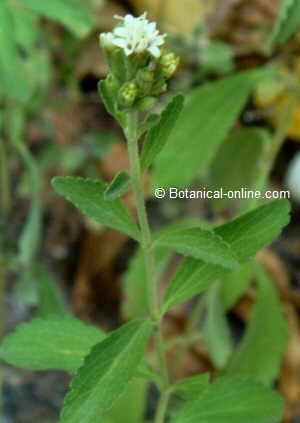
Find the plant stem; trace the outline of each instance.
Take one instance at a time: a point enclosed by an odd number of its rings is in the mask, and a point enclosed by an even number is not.
[[[157,356],[163,380],[163,392],[159,402],[155,419],[155,423],[163,423],[167,407],[169,396],[168,390],[169,386],[169,379],[165,351],[162,334],[161,321],[159,306],[156,273],[154,255],[152,244],[152,238],[145,204],[143,180],[138,149],[138,116],[136,112],[132,112],[128,114],[127,128],[125,132],[128,144],[131,178],[131,183],[134,194],[140,229],[141,237],[140,241],[144,257],[146,273],[148,312],[156,327],[155,333]]]
[[[154,423],[163,423],[164,421],[168,405],[171,393],[170,391],[166,390],[167,391],[163,392],[157,409],[157,413],[156,414]]]
[[[0,170],[1,192],[1,198],[2,212],[4,216],[8,216],[11,207],[10,188],[10,179],[7,153],[4,142],[2,138],[0,138]]]
[[[128,126],[126,131],[126,135],[128,143],[129,159],[130,163],[132,188],[134,194],[139,223],[141,234],[141,245],[143,252],[145,262],[147,283],[148,311],[153,321],[157,323],[159,314],[159,307],[156,289],[155,266],[154,257],[152,247],[152,239],[145,205],[143,181],[138,149],[137,128],[137,112],[131,112],[128,116]]]

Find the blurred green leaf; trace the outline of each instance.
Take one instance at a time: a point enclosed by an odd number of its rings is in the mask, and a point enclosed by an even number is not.
[[[113,423],[139,423],[143,422],[144,417],[146,408],[147,390],[149,384],[145,380],[139,379],[133,379],[128,385],[125,391],[115,403],[110,411],[108,411],[107,415]]]
[[[82,3],[75,0],[53,0],[49,1],[31,0],[18,0],[19,3],[26,9],[34,12],[40,15],[58,22],[65,26],[67,28],[76,36],[80,38],[87,36],[92,29],[93,25],[92,14],[91,8]]]
[[[276,23],[275,23],[270,39],[270,43],[273,47],[278,44],[282,44],[288,40],[294,33],[300,30],[300,4],[298,0],[281,0],[278,14]]]
[[[125,171],[120,171],[114,178],[108,186],[104,192],[104,196],[106,200],[114,200],[121,197],[123,195],[127,192],[130,186],[131,182],[130,175]]]
[[[17,44],[25,49],[29,52],[34,48],[37,41],[40,35],[40,29],[37,17],[29,11],[24,9],[20,7],[12,7],[11,10],[14,22],[15,35],[15,39]]]
[[[231,272],[226,275],[222,280],[220,287],[221,293],[220,291],[221,300],[224,305],[225,309],[228,310],[233,307],[249,286],[251,282],[251,278],[253,269],[253,261],[244,264],[238,269]]]
[[[244,106],[251,91],[261,77],[266,71],[261,70],[242,73],[222,79],[216,82],[209,83],[202,87],[194,89],[191,93],[170,137],[169,141],[158,157],[154,168],[153,187],[186,187],[209,166],[221,143],[227,135]]]
[[[24,102],[28,100],[30,96],[30,92],[27,79],[20,59],[16,41],[16,35],[14,23],[14,17],[8,5],[8,1],[0,1],[0,92],[9,99]]]
[[[144,171],[151,165],[153,161],[160,152],[165,146],[180,115],[182,111],[184,103],[184,97],[180,95],[175,96],[162,113],[159,123],[150,129],[146,136],[143,147],[141,159],[141,165]]]
[[[256,128],[243,128],[232,133],[222,144],[213,161],[209,173],[210,186],[212,190],[219,190],[223,188],[224,192],[238,190],[245,188],[251,189],[261,166],[262,155],[265,149],[265,144],[270,143],[270,137],[268,132],[262,129]],[[226,207],[232,200],[225,198],[214,199],[213,203],[216,208]],[[234,166],[232,162],[234,156]]]
[[[32,273],[36,280],[36,284],[38,293],[38,311],[39,317],[43,318],[47,318],[53,316],[66,316],[68,313],[65,304],[63,300],[62,293],[59,289],[57,285],[40,266],[35,266]]]
[[[210,423],[275,423],[279,421],[283,413],[283,401],[279,395],[255,382],[250,380],[238,378],[222,378],[217,380],[204,391],[197,400],[189,401],[172,420],[173,423],[197,423],[201,422]]]
[[[141,249],[137,249],[135,253],[129,262],[128,269],[124,276],[123,285],[122,284],[123,290],[122,315],[127,318],[135,318],[146,317],[148,310],[146,284],[140,281],[146,281],[146,272],[143,253]],[[157,271],[156,277],[159,278],[163,271],[170,255],[170,252],[164,248],[156,248],[155,251],[156,271]]]
[[[212,41],[205,47],[201,53],[201,63],[200,68],[201,72],[215,72],[220,74],[224,74],[229,72],[233,70],[234,66],[234,53],[233,48],[229,45],[223,42],[219,41]]]
[[[181,397],[186,400],[193,400],[199,398],[202,392],[208,387],[209,383],[209,377],[210,377],[209,373],[205,373],[198,375],[189,377],[179,381],[174,385],[174,391]]]
[[[52,180],[52,184],[55,190],[76,206],[83,213],[89,217],[103,224],[125,233],[136,239],[140,238],[139,237],[138,229],[133,219],[129,214],[120,200],[105,201],[104,194],[106,187],[106,185],[99,180],[87,179],[79,177],[57,177]]]
[[[258,297],[250,320],[248,324],[247,329],[241,344],[234,354],[224,373],[229,376],[240,375],[253,378],[267,385],[272,385],[280,371],[281,362],[288,343],[288,331],[287,322],[285,321],[276,289],[273,283],[263,269],[259,265],[258,270]]]
[[[92,326],[87,326],[79,320],[74,318],[52,317],[45,319],[35,319],[28,323],[23,323],[18,326],[15,332],[6,337],[0,347],[0,357],[13,366],[31,370],[61,370],[73,373],[82,365],[84,358],[89,352],[92,346],[101,341],[105,336],[103,332]]]
[[[207,306],[206,313],[202,329],[203,339],[206,344],[213,362],[217,368],[223,368],[227,363],[233,351],[233,346],[230,329],[226,316],[225,308],[220,298],[220,284],[217,283],[211,287],[205,297]]]
[[[65,399],[64,407],[61,414],[61,423],[95,423],[95,421],[100,421],[103,415],[115,402],[126,389],[130,380],[132,380],[141,361],[152,330],[152,324],[148,321],[136,320],[128,323],[110,334],[105,340],[94,346],[89,355],[87,356],[83,365],[79,370],[72,382],[71,389]]]

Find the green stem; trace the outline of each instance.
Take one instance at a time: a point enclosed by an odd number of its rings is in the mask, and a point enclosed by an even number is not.
[[[148,312],[155,323],[158,321],[159,311],[159,307],[156,289],[155,266],[154,257],[152,247],[152,239],[145,205],[143,181],[138,149],[137,128],[137,112],[131,112],[128,117],[128,126],[126,131],[126,135],[128,143],[129,158],[131,173],[131,182],[135,200],[141,234],[141,245],[143,252],[145,262],[147,282]]]
[[[168,406],[169,401],[171,393],[170,391],[166,390],[167,391],[163,392],[158,406],[157,411],[155,418],[154,423],[163,423],[165,418],[166,413]]]
[[[1,192],[1,198],[2,212],[4,216],[8,216],[11,207],[10,186],[10,178],[8,160],[7,152],[5,146],[3,139],[0,139],[0,170]]]
[[[163,423],[167,407],[169,394],[167,394],[169,385],[168,369],[166,359],[165,350],[163,342],[160,313],[158,297],[158,290],[156,284],[157,282],[154,255],[152,244],[152,238],[145,204],[143,179],[140,162],[138,147],[138,116],[136,112],[132,112],[128,114],[127,127],[125,131],[128,144],[131,178],[131,183],[134,195],[140,228],[141,238],[140,242],[143,252],[146,270],[147,298],[149,314],[156,327],[155,335],[157,355],[163,382],[163,392],[158,406],[155,423]]]

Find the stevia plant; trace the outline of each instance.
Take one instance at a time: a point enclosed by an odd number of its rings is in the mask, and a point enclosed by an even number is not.
[[[211,229],[193,221],[185,220],[151,231],[145,201],[143,175],[154,165],[154,185],[167,187],[176,180],[178,186],[188,185],[198,168],[209,162],[248,98],[263,71],[247,72],[210,84],[191,93],[185,106],[183,95],[175,95],[160,114],[151,112],[161,95],[168,92],[168,83],[178,67],[178,57],[166,48],[166,39],[144,15],[137,18],[127,14],[112,33],[101,34],[100,41],[110,69],[105,80],[99,82],[99,91],[107,110],[119,123],[126,137],[130,162],[130,172],[120,172],[109,185],[101,181],[76,177],[58,177],[53,180],[54,189],[77,207],[87,216],[128,235],[138,243],[137,252],[126,276],[126,284],[132,303],[126,308],[129,321],[113,332],[105,333],[74,318],[54,316],[20,325],[15,332],[6,338],[0,349],[0,356],[10,364],[30,370],[62,369],[74,375],[61,415],[61,423],[141,423],[145,417],[145,393],[150,383],[155,384],[160,395],[153,421],[159,423],[170,421],[174,423],[228,423],[277,423],[283,414],[283,400],[271,388],[278,374],[288,335],[277,294],[266,273],[254,259],[256,253],[277,237],[289,220],[290,207],[288,200],[277,200],[255,207],[233,220]],[[162,329],[165,316],[168,310],[203,293],[191,316],[186,336],[179,340],[182,347],[177,361],[181,362],[190,345],[200,338],[199,324],[216,370],[213,375],[201,374],[181,380],[172,372],[166,356],[169,346]],[[244,272],[254,262],[258,293],[250,323],[238,348],[234,350],[225,312],[231,308],[244,290],[237,281],[229,290],[222,290],[227,278],[232,278],[236,272]],[[163,268],[173,252],[181,254],[183,258],[161,297],[159,283]],[[193,149],[198,113],[209,122],[203,135],[203,142],[209,139],[210,143],[200,160]],[[121,198],[130,188],[134,194],[138,223],[128,212]],[[170,406],[172,398],[177,399],[175,408]],[[206,309],[205,320],[201,320],[203,307]],[[174,173],[175,160],[181,167]],[[183,143],[188,145],[183,151],[180,147]],[[196,107],[201,102],[202,110]],[[138,305],[133,304],[136,296]],[[213,112],[216,119],[210,119]]]

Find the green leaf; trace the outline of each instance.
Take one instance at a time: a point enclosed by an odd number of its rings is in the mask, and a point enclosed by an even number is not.
[[[141,161],[142,168],[145,170],[150,166],[157,155],[159,154],[166,144],[179,117],[183,108],[184,102],[184,97],[180,95],[175,96],[162,113],[161,118],[158,124],[152,128],[150,130],[147,134],[144,144],[142,152]]]
[[[127,171],[120,171],[114,178],[110,184],[107,187],[104,192],[104,196],[106,200],[114,200],[120,197],[125,194],[128,190],[130,186],[131,183],[130,176]]]
[[[206,373],[194,376],[181,380],[174,385],[174,389],[177,394],[181,397],[186,400],[193,400],[199,398],[202,393],[207,388],[209,384],[209,380],[210,376],[209,373]]]
[[[283,402],[280,396],[276,393],[268,389],[253,381],[237,378],[222,378],[217,380],[206,389],[197,400],[188,402],[172,421],[174,423],[197,423],[201,422],[210,423],[277,423],[282,416],[283,410]]]
[[[146,281],[146,272],[143,253],[141,249],[137,249],[130,261],[127,272],[125,274],[122,287],[123,291],[122,314],[126,319],[133,318],[141,318],[146,316],[148,311],[147,294],[146,284],[140,281]],[[170,256],[170,252],[164,248],[155,248],[155,258],[157,277],[158,279],[160,277]]]
[[[277,20],[274,26],[270,39],[270,43],[273,48],[277,44],[282,44],[288,40],[295,32],[299,31],[300,27],[300,5],[298,0],[281,0],[278,15]]]
[[[7,1],[0,1],[0,79],[1,93],[10,99],[23,102],[29,99],[30,93],[28,83],[19,55],[16,42],[16,36],[14,24],[14,18]]]
[[[107,81],[108,80],[104,79],[99,81],[98,86],[98,91],[101,98],[107,111],[111,116],[116,117],[115,103],[107,87]]]
[[[186,258],[181,265],[168,285],[164,298],[163,313],[173,306],[196,295],[203,293],[211,284],[223,276],[226,271],[226,269],[218,265],[208,264],[202,261],[191,258]]]
[[[221,143],[227,135],[244,106],[251,91],[261,76],[262,71],[243,73],[228,77],[193,90],[183,111],[179,118],[167,144],[155,162],[153,187],[186,187],[209,166]]]
[[[219,227],[215,228],[215,232],[219,235],[231,246],[239,260],[242,263],[254,257],[259,250],[271,243],[280,233],[283,227],[287,225],[290,219],[290,204],[288,200],[283,199],[272,201],[249,212]]]
[[[113,423],[139,423],[143,422],[146,406],[147,393],[147,389],[149,384],[145,380],[139,379],[133,379],[126,388],[126,390],[115,403],[110,411],[108,411],[107,415]]]
[[[16,331],[6,337],[0,347],[0,358],[14,366],[30,370],[61,370],[73,373],[82,365],[84,358],[89,352],[92,346],[101,341],[105,336],[103,332],[92,326],[87,326],[77,319],[73,318],[53,317],[45,319],[35,319],[28,323],[21,324],[17,327]]]
[[[20,4],[25,8],[40,15],[58,22],[67,28],[76,36],[80,38],[87,36],[92,29],[93,25],[92,16],[92,10],[81,2],[74,0],[53,0],[49,1],[31,0],[19,0]]]
[[[33,271],[33,275],[35,278],[37,283],[38,297],[38,313],[40,318],[45,318],[53,316],[67,316],[68,314],[62,295],[62,294],[57,285],[47,274],[41,267],[38,266],[37,265]]]
[[[251,211],[241,216],[236,219],[216,228],[215,232],[223,238],[229,245],[242,264],[251,258],[262,248],[270,243],[273,239],[277,237],[282,229],[289,221],[290,203],[286,200],[276,200]],[[174,305],[204,291],[214,282],[218,280],[222,280],[228,273],[226,269],[218,265],[208,264],[202,261],[191,258],[187,258],[179,268],[167,288],[164,300],[163,311],[167,310]]]
[[[28,51],[32,51],[35,46],[37,40],[40,35],[40,30],[38,21],[37,17],[28,11],[22,8],[16,7],[12,7],[11,10],[13,16],[14,22],[16,40],[17,44],[21,46]]]
[[[211,287],[206,297],[207,308],[202,330],[203,335],[203,339],[206,344],[213,362],[218,369],[223,368],[227,363],[233,351],[233,344],[232,342],[230,328],[226,318],[225,308],[220,299],[220,284],[216,284]]]
[[[212,231],[198,227],[196,228],[177,230],[173,230],[166,232],[155,241],[160,245],[185,255],[200,259],[208,263],[219,264],[225,267],[230,268],[235,267],[238,263],[234,254],[231,250],[229,245],[220,237]]]
[[[209,175],[210,187],[213,190],[219,190],[222,188],[225,192],[239,190],[242,188],[252,188],[253,185],[261,166],[262,155],[265,149],[265,145],[270,142],[270,136],[268,132],[262,129],[254,128],[243,128],[232,133],[222,144],[215,157],[210,169],[210,177]],[[217,209],[225,207],[233,200],[227,198],[213,199],[213,204]],[[232,160],[233,156],[235,159],[234,165],[232,165]]]
[[[161,118],[160,115],[156,114],[150,114],[140,126],[139,131],[139,137],[143,136],[145,132],[149,131],[150,130],[156,125],[158,124]]]
[[[57,177],[53,179],[52,184],[54,188],[57,192],[65,197],[84,213],[87,216],[103,224],[125,233],[136,239],[140,238],[139,237],[137,226],[120,200],[105,201],[104,194],[106,187],[106,185],[99,180],[86,179],[78,177]]]
[[[87,356],[83,365],[79,370],[71,385],[71,389],[65,399],[65,404],[61,416],[61,423],[95,423],[95,421],[100,421],[105,411],[109,409],[125,390],[128,384],[135,374],[138,366],[142,359],[152,328],[152,324],[148,321],[138,321],[132,321],[113,332],[103,341],[93,347],[91,353]]]
[[[222,303],[224,305],[226,311],[232,308],[243,294],[244,294],[251,283],[251,279],[253,268],[253,261],[244,264],[238,269],[231,272],[223,278],[220,287],[221,290],[220,295]]]
[[[271,385],[279,374],[281,362],[288,343],[288,331],[287,324],[283,315],[279,298],[273,283],[269,278],[263,269],[259,268],[259,287],[257,300],[245,334],[241,344],[234,354],[224,374],[232,376],[237,375],[254,378],[267,385]]]

